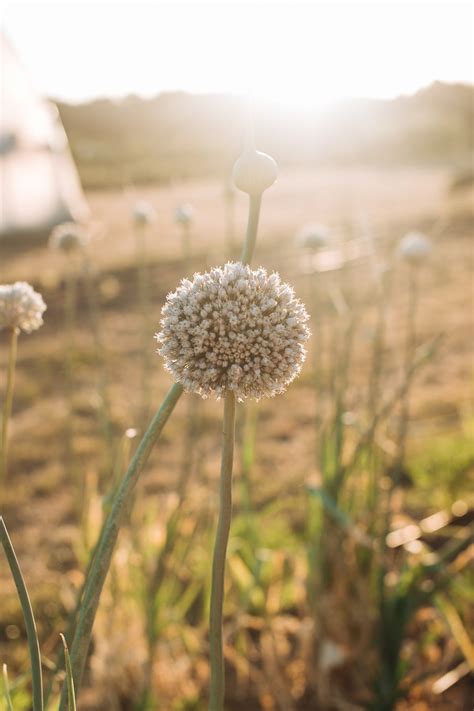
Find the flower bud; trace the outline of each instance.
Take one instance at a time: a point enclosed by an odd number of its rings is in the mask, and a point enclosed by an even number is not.
[[[192,221],[194,216],[194,212],[192,206],[188,204],[184,204],[177,207],[175,211],[175,222],[181,225],[186,226],[190,225]]]
[[[132,218],[133,222],[137,225],[147,225],[155,221],[156,217],[156,213],[151,205],[144,201],[141,201],[136,203],[132,211]]]
[[[233,169],[233,179],[235,184],[238,189],[251,195],[259,196],[274,183],[277,177],[278,168],[276,162],[268,155],[252,148],[245,151],[237,160]]]
[[[416,231],[411,231],[404,236],[400,242],[398,250],[401,257],[407,262],[413,265],[419,265],[425,261],[429,256],[432,250],[432,244],[428,237],[421,233]]]
[[[304,226],[297,236],[297,242],[302,248],[315,251],[327,247],[330,241],[330,232],[329,228],[321,224],[317,224],[313,225],[308,225]]]
[[[52,231],[49,240],[49,246],[54,249],[68,253],[83,250],[86,246],[89,240],[89,235],[81,225],[71,222],[66,222],[56,226]]]

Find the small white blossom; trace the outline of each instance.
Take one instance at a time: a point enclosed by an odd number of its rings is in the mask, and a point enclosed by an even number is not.
[[[238,399],[272,396],[284,391],[289,383],[299,374],[306,355],[305,343],[310,336],[306,324],[309,318],[303,305],[295,296],[293,289],[282,281],[277,273],[269,274],[262,268],[254,270],[240,263],[229,263],[203,274],[196,273],[192,281],[184,279],[175,292],[169,294],[162,310],[161,332],[155,335],[160,345],[158,351],[164,358],[166,368],[185,389],[205,397],[213,395],[219,398],[229,390],[233,391]]]
[[[148,203],[144,201],[139,201],[134,205],[132,212],[132,218],[133,222],[137,225],[146,225],[150,224],[156,220],[156,214],[152,206]]]
[[[418,265],[424,262],[430,256],[432,249],[432,244],[428,237],[421,233],[416,231],[411,231],[406,234],[399,243],[398,251],[400,255],[404,260],[413,265]]]
[[[18,282],[8,285],[0,285],[0,330],[11,328],[16,329],[20,329],[27,333],[29,333],[39,328],[43,322],[42,315],[46,309],[42,296],[38,293],[26,282]]]
[[[192,206],[188,204],[184,204],[177,207],[175,211],[175,222],[184,226],[190,225],[193,220],[194,214]]]
[[[316,251],[327,247],[330,241],[330,231],[327,226],[320,224],[313,225],[305,225],[297,235],[297,240],[301,247],[307,249]]]
[[[253,148],[248,148],[237,160],[233,169],[233,179],[235,184],[238,189],[251,195],[259,196],[276,181],[278,172],[278,166],[272,157],[264,153],[257,151]]]
[[[78,224],[71,222],[67,222],[56,226],[52,231],[49,240],[49,245],[51,248],[60,250],[66,252],[78,251],[84,249],[89,239],[89,236],[85,230]]]

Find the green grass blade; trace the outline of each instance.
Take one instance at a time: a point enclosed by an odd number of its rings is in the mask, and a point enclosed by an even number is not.
[[[119,532],[126,517],[134,488],[157,440],[183,392],[182,386],[176,382],[170,389],[158,411],[149,426],[133,457],[128,469],[114,495],[111,509],[102,532],[84,587],[83,597],[79,611],[76,629],[70,652],[75,689],[77,694],[81,682],[95,618],[101,594],[110,566]],[[59,710],[64,711],[67,707],[67,685],[64,685],[61,694]]]
[[[14,711],[12,702],[10,694],[8,676],[7,669],[7,665],[3,663],[3,690],[4,696],[6,703],[6,711]]]
[[[61,640],[63,644],[64,650],[65,663],[68,698],[68,711],[76,711],[76,705],[73,675],[69,652],[66,640],[63,634],[60,634]]]
[[[19,564],[3,518],[0,515],[0,540],[3,546],[19,596],[25,622],[31,663],[32,677],[33,703],[33,711],[43,711],[43,690],[41,668],[41,662],[39,644],[34,616],[30,600]]]

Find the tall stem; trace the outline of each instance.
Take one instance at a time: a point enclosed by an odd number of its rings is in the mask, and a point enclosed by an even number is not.
[[[109,392],[103,332],[100,313],[100,300],[97,285],[97,280],[87,253],[84,253],[83,266],[90,320],[93,334],[96,360],[99,372],[98,389],[100,400],[99,412],[100,424],[106,446],[106,462],[104,468],[108,473],[111,468],[114,456],[113,440],[110,417],[110,405],[108,393]]]
[[[418,301],[418,285],[416,269],[410,266],[409,278],[406,335],[404,361],[404,378],[406,382],[406,387],[401,401],[398,433],[397,450],[397,456],[394,469],[393,482],[394,486],[398,485],[400,481],[403,464],[405,457],[406,440],[410,413],[410,399],[413,375],[411,371],[411,366],[414,358],[416,347],[416,320]]]
[[[223,430],[223,440],[220,479],[220,509],[213,556],[211,601],[210,610],[210,650],[211,672],[209,711],[222,711],[224,707],[225,677],[224,670],[223,643],[222,634],[225,561],[231,521],[232,505],[232,476],[235,430],[235,394],[229,391],[225,396]]]
[[[136,451],[126,473],[114,495],[113,504],[99,541],[85,585],[76,629],[70,653],[76,693],[78,694],[81,682],[95,618],[104,584],[111,562],[115,546],[121,526],[126,518],[133,490],[153,448],[183,391],[182,385],[175,383],[170,389],[161,406],[155,415]],[[59,711],[65,711],[67,704],[67,685],[63,685]]]
[[[5,399],[2,420],[2,431],[0,461],[0,494],[7,472],[8,427],[12,408],[14,384],[14,378],[17,350],[18,331],[15,327],[10,330],[10,340],[7,373],[7,378]]]
[[[249,215],[248,219],[246,237],[241,258],[241,262],[245,265],[247,265],[251,262],[255,248],[258,229],[262,195],[261,193],[257,194],[249,195]]]
[[[78,492],[78,499],[81,500],[83,495],[83,481],[79,479],[75,468],[73,447],[74,429],[74,377],[75,343],[74,335],[76,322],[77,298],[77,275],[75,271],[75,264],[67,264],[68,270],[66,275],[64,305],[64,329],[66,341],[65,346],[65,388],[67,403],[65,453],[67,465],[70,475],[72,472],[77,480]],[[78,517],[82,513],[80,504],[78,504]]]
[[[183,224],[182,231],[182,239],[183,259],[186,264],[189,262],[190,256],[190,225],[187,223]]]
[[[0,515],[0,540],[3,546],[19,596],[25,622],[31,664],[32,678],[33,711],[43,711],[43,690],[41,668],[41,660],[36,625],[30,600],[18,561],[3,518]]]
[[[147,229],[146,225],[136,225],[135,232],[137,263],[138,287],[139,303],[141,315],[141,346],[143,359],[142,363],[140,393],[141,391],[139,421],[140,427],[144,427],[148,419],[150,407],[150,388],[151,352],[149,346],[150,333],[152,329],[150,325],[151,301],[149,263],[147,247]]]

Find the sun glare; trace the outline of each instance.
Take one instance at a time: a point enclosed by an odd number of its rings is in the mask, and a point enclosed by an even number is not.
[[[148,96],[164,91],[251,93],[258,97],[292,107],[313,107],[347,96],[387,97],[410,92],[437,79],[451,81],[472,81],[471,8],[465,4],[340,4],[257,3],[247,4],[90,4],[68,5],[9,5],[4,17],[6,29],[38,88],[46,94],[75,101],[100,95],[117,96],[132,93]],[[448,37],[457,37],[456,43],[451,42],[449,52],[440,52]]]

